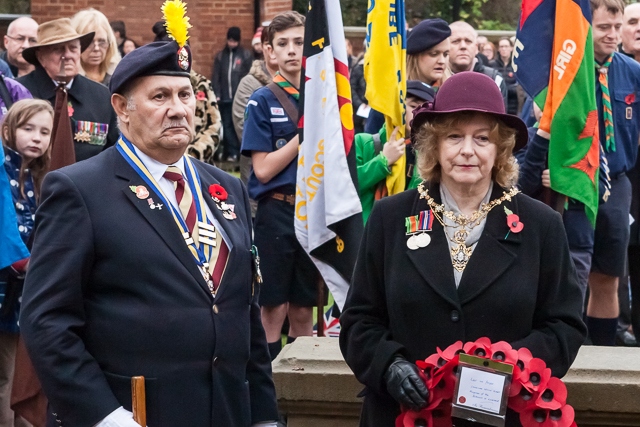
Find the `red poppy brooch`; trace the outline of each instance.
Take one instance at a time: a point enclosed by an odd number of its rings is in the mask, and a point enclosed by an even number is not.
[[[520,220],[518,215],[513,213],[512,211],[505,206],[504,210],[507,216],[507,226],[509,227],[509,231],[505,237],[505,239],[508,237],[509,233],[518,233],[522,231],[524,227],[524,225]]]
[[[525,348],[516,350],[508,343],[503,341],[492,343],[487,337],[463,344],[461,340],[442,350],[437,347],[437,352],[426,359],[417,361],[421,376],[429,391],[429,398],[427,406],[418,412],[403,408],[396,420],[395,427],[413,427],[419,425],[433,427],[452,427],[452,410],[454,393],[460,372],[460,354],[465,354],[512,365],[513,371],[508,395],[507,406],[519,414],[520,421],[523,427],[576,427],[574,409],[566,403],[567,391],[565,384],[560,379],[551,376],[551,370],[542,359],[534,358],[529,350]]]
[[[235,205],[226,203],[228,196],[227,192],[221,185],[217,184],[213,184],[209,186],[209,193],[213,200],[216,205],[217,209],[221,211],[224,218],[231,220],[235,219],[237,217],[234,211]]]

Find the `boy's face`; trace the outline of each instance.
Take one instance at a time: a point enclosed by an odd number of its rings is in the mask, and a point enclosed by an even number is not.
[[[288,74],[292,74],[299,73],[301,69],[304,35],[304,27],[299,26],[289,28],[283,31],[275,33],[273,40],[267,51],[272,60],[276,61],[281,72]]]
[[[405,118],[406,120],[405,125],[406,129],[405,137],[408,138],[411,132],[411,127],[410,125],[413,118],[413,110],[420,106],[425,101],[421,99],[410,95],[408,95],[405,100],[406,110],[406,114]]]

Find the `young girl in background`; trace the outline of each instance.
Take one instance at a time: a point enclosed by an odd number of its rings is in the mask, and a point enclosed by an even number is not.
[[[16,102],[9,110],[0,126],[4,157],[4,169],[1,173],[6,173],[10,186],[12,201],[16,211],[17,227],[23,242],[27,244],[33,228],[35,211],[38,203],[41,183],[48,170],[50,158],[50,142],[54,113],[50,104],[45,100],[26,99]],[[0,425],[5,420],[12,426],[14,415],[10,408],[10,399],[16,347],[19,332],[18,319],[23,282],[28,262],[28,258],[0,270],[0,350]],[[15,420],[16,426],[23,425],[21,421]]]

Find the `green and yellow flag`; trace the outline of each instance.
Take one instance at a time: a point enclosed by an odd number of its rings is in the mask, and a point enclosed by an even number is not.
[[[364,61],[364,74],[367,85],[365,95],[371,108],[384,114],[389,136],[395,127],[399,127],[398,137],[404,137],[405,129],[405,107],[404,100],[406,92],[406,34],[404,0],[369,0],[367,15],[366,51]],[[406,156],[404,156],[392,165],[391,174],[387,179],[386,184],[388,195],[396,194],[405,190],[405,178]]]

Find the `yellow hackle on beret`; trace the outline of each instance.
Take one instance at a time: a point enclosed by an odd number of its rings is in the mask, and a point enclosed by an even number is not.
[[[186,43],[189,37],[188,34],[188,29],[192,27],[186,14],[186,4],[180,0],[166,0],[162,6],[162,10],[164,17],[166,29],[169,36],[178,43],[179,47],[183,47]]]

